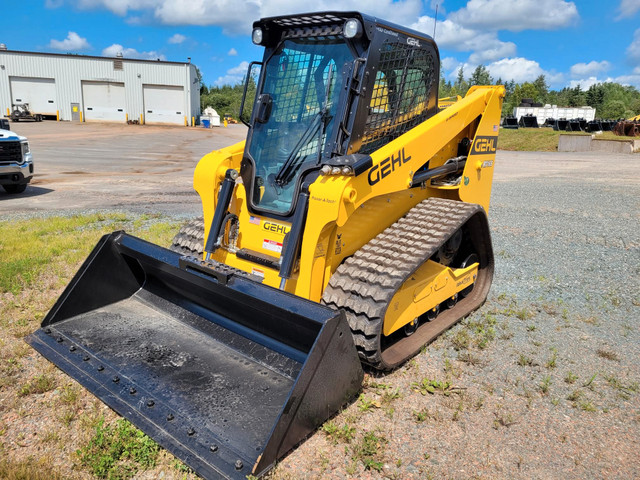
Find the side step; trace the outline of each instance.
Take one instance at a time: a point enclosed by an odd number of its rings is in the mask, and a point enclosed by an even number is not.
[[[26,339],[30,345],[205,478],[245,479],[248,474],[261,475],[360,390],[363,373],[344,314],[261,284],[236,271],[200,262],[120,232],[104,236],[45,318],[40,329]]]

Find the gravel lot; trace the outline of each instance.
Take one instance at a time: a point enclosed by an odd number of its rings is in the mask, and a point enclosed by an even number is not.
[[[640,256],[640,177],[636,174],[640,155],[610,155],[583,153],[498,152],[490,215],[497,270],[488,302],[397,371],[383,376],[369,371],[362,395],[288,456],[270,474],[273,479],[368,478],[423,479],[427,478],[618,479],[640,478]],[[209,130],[130,126],[51,124],[19,124],[18,132],[30,137],[39,175],[25,194],[10,197],[0,193],[0,212],[3,218],[69,213],[99,209],[192,216],[200,212],[197,194],[191,192],[192,169],[202,153],[242,139],[245,127]],[[137,478],[183,478],[183,474],[171,469],[150,472]],[[22,448],[5,437],[5,445],[10,451]],[[72,464],[72,456],[59,461]],[[78,157],[94,160],[77,162]]]
[[[188,218],[202,214],[198,196],[192,188],[193,172],[198,160],[207,153],[245,139],[246,133],[245,125],[231,125],[213,129],[160,126],[57,122],[21,123],[10,125],[18,133],[28,137],[34,157],[35,176],[27,190],[22,195],[9,195],[0,190],[0,212],[3,216],[21,214],[31,215],[54,211],[58,213],[110,209],[117,209],[137,213],[164,213]]]

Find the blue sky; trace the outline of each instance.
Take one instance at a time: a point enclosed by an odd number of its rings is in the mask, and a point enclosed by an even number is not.
[[[112,56],[121,51],[125,57],[186,61],[188,57],[200,68],[206,85],[233,84],[241,80],[249,61],[261,59],[261,50],[251,44],[250,35],[252,22],[263,16],[325,10],[357,10],[432,34],[436,4],[438,8],[436,39],[440,49],[442,68],[447,78],[454,79],[461,65],[467,77],[479,63],[485,65],[496,79],[530,81],[543,73],[553,89],[580,84],[584,89],[596,82],[613,81],[640,87],[640,0],[582,1],[550,0],[359,0],[320,0],[307,4],[297,0],[2,0],[3,21],[0,39],[11,50],[37,51]]]

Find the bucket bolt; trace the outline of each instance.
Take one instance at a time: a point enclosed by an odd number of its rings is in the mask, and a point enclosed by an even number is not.
[[[76,349],[76,347],[75,346],[71,346],[69,349],[70,352],[74,352]]]
[[[155,403],[153,400],[148,400],[146,404],[149,408],[153,407]]]
[[[90,357],[85,355],[83,358],[83,361],[89,361],[90,359]]]
[[[210,446],[210,450],[213,454],[214,453],[218,451],[218,446],[214,444]]]
[[[235,465],[236,470],[241,470],[243,467],[243,462],[240,460],[236,460]]]
[[[98,371],[102,371],[104,370],[104,366],[101,365],[100,364],[97,368]]]
[[[187,433],[189,436],[193,436],[196,433],[194,428],[192,427],[190,427],[187,432]]]
[[[166,418],[168,422],[169,421],[175,420],[174,419],[174,415],[170,413],[169,413]]]
[[[133,387],[132,386],[129,390],[129,392],[132,396],[133,395],[138,391]]]
[[[118,383],[120,379],[119,378],[118,376],[114,376],[112,380],[114,383]]]

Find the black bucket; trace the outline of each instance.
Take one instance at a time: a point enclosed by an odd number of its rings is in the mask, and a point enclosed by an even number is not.
[[[502,126],[503,128],[512,129],[518,129],[519,125],[518,126],[518,121],[516,117],[504,117],[502,122]]]
[[[524,115],[520,118],[519,122],[519,126],[523,128],[539,128],[539,123],[538,125],[537,117],[533,115]]]
[[[363,373],[344,314],[267,286],[241,272],[180,255],[119,231],[103,237],[42,323],[42,328],[26,338],[28,343],[116,411],[121,414],[205,478],[238,478],[264,473],[360,390]]]

